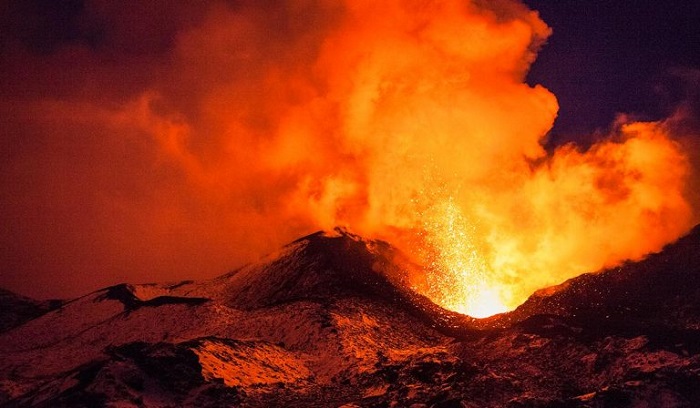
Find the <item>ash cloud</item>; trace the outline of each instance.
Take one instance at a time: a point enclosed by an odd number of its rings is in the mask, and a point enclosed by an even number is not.
[[[437,246],[450,246],[434,236],[446,236],[450,215],[441,210],[446,202],[459,220],[455,239],[465,239],[459,230],[469,229],[470,249],[479,253],[482,280],[499,287],[509,305],[541,286],[656,250],[690,228],[692,214],[687,196],[690,162],[667,123],[626,123],[585,152],[566,145],[549,154],[542,145],[559,109],[554,95],[544,88],[523,83],[529,68],[551,31],[538,15],[517,2],[326,2],[322,1],[174,3],[83,1],[55,10],[46,2],[9,2],[2,31],[2,76],[0,109],[4,118],[2,176],[2,284],[35,296],[69,296],[119,281],[157,281],[212,276],[259,256],[304,233],[343,224],[360,233],[407,243],[416,237]],[[435,280],[432,294],[443,297],[440,280]],[[611,241],[611,230],[622,238]],[[446,262],[438,247],[437,260]]]

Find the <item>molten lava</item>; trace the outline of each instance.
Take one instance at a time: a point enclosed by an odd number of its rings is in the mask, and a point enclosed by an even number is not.
[[[486,317],[509,310],[513,306],[506,304],[499,290],[499,282],[493,282],[494,273],[486,263],[482,253],[475,246],[474,228],[468,223],[450,196],[446,202],[434,204],[430,211],[422,214],[423,218],[424,244],[433,250],[428,252],[428,284],[426,294],[445,308],[476,317]]]

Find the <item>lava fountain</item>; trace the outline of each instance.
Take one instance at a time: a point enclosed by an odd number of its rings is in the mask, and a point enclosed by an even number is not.
[[[499,282],[491,280],[494,275],[481,252],[475,245],[474,227],[469,224],[452,198],[448,197],[446,201],[432,206],[433,214],[424,214],[424,229],[425,245],[433,250],[428,257],[427,267],[429,271],[427,279],[427,292],[429,296],[448,309],[479,318],[486,317],[507,311],[512,307],[507,304],[500,290]]]
[[[656,251],[691,228],[692,210],[684,195],[690,168],[686,156],[664,123],[635,123],[622,117],[609,133],[588,149],[566,144],[549,153],[542,146],[559,110],[555,96],[544,87],[525,84],[525,75],[551,31],[538,15],[517,1],[391,1],[383,2],[345,1],[321,33],[302,26],[295,40],[316,50],[298,64],[289,59],[263,64],[259,82],[269,97],[258,111],[272,135],[259,144],[265,153],[261,166],[260,183],[278,186],[281,177],[286,187],[277,193],[287,205],[277,213],[328,229],[341,224],[361,234],[402,243],[401,234],[419,232],[421,245],[406,245],[402,249],[426,265],[426,274],[415,287],[446,308],[481,317],[515,308],[536,290],[566,279]],[[290,57],[303,50],[293,42],[287,52]],[[233,121],[235,132],[245,132],[246,125]]]
[[[482,318],[517,307],[534,291],[585,272],[594,271],[655,251],[690,228],[692,215],[685,194],[690,167],[684,152],[664,123],[636,123],[621,117],[610,132],[587,149],[567,144],[547,153],[542,145],[557,113],[556,97],[542,87],[525,85],[524,76],[550,31],[537,14],[516,2],[442,1],[392,2],[379,5],[369,2],[353,2],[338,29],[326,37],[317,65],[329,89],[321,99],[339,121],[333,135],[340,164],[314,180],[322,180],[313,193],[323,205],[323,215],[370,235],[388,234],[396,242],[395,231],[420,231],[422,245],[404,248],[427,264],[426,285],[416,287],[444,307]]]

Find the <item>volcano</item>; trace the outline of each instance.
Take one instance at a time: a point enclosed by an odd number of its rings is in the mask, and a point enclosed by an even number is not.
[[[205,407],[235,406],[252,407],[553,407],[700,406],[700,226],[690,234],[640,262],[574,278],[558,286],[539,291],[515,311],[485,319],[475,319],[443,309],[410,288],[409,277],[421,270],[387,242],[368,240],[341,229],[316,233],[296,240],[263,260],[210,280],[159,284],[118,284],[69,301],[46,304],[3,292],[3,315],[12,319],[0,335],[0,404],[5,407],[180,406]]]

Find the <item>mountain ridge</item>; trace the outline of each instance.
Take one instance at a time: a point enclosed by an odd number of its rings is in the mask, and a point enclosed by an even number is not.
[[[700,400],[700,329],[700,301],[691,285],[700,275],[700,227],[689,235],[644,260],[615,269],[574,279],[552,291],[535,294],[516,311],[481,321],[444,310],[410,288],[410,277],[421,270],[386,242],[365,239],[342,229],[311,234],[293,242],[260,261],[206,281],[185,281],[169,284],[118,284],[63,303],[59,307],[0,335],[0,407],[123,406],[361,407],[543,407],[698,406]]]

